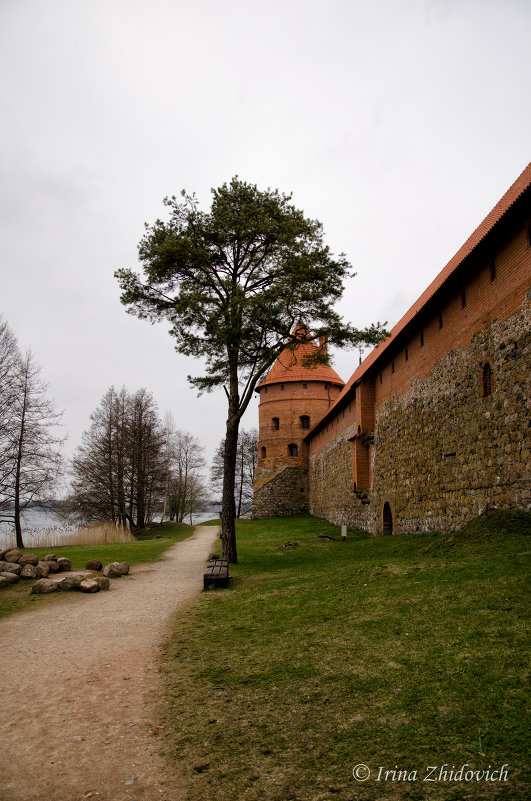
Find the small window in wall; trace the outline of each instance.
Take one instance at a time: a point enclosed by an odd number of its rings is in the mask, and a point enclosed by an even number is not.
[[[272,429],[275,430],[279,430],[279,418],[277,417],[273,417],[272,420]]]
[[[297,457],[298,455],[298,447],[297,445],[292,443],[288,445],[289,455],[292,457]]]
[[[443,325],[443,317],[442,313],[439,313],[439,329],[442,329]]]
[[[462,308],[465,308],[467,304],[467,301],[466,292],[463,290],[461,294],[461,304]]]
[[[425,332],[421,331],[420,336],[420,345],[421,347],[424,346],[424,333]]]
[[[303,389],[306,390],[307,388],[307,383],[303,383]]]
[[[302,429],[309,429],[310,427],[310,417],[306,415],[304,415],[300,417],[301,425]]]
[[[482,374],[482,397],[488,396],[492,394],[492,369],[489,363],[487,362],[483,365]]]
[[[405,360],[408,361],[409,355],[408,351],[408,347],[406,347],[405,350]]]
[[[395,363],[393,359],[392,364],[392,372],[394,375],[395,371]]]
[[[391,508],[389,503],[385,501],[383,509],[383,535],[391,535],[393,532],[393,521]]]
[[[494,260],[490,262],[490,278],[491,282],[495,280],[496,278],[496,264]]]
[[[284,388],[284,384],[281,384],[281,389],[283,392]]]
[[[261,448],[261,458],[266,458],[266,448],[267,447],[263,446]]]

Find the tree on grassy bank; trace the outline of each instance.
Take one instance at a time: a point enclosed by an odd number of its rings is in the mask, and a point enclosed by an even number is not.
[[[188,379],[200,392],[223,386],[228,404],[225,435],[222,522],[223,555],[232,562],[237,562],[235,527],[235,480],[239,424],[259,380],[267,372],[284,347],[317,338],[339,346],[375,345],[383,336],[380,324],[361,331],[344,322],[332,307],[343,295],[343,280],[350,275],[351,266],[343,254],[335,259],[323,241],[322,223],[308,218],[290,202],[292,197],[270,189],[263,191],[236,178],[214,190],[210,212],[200,211],[197,199],[183,192],[181,202],[175,197],[164,200],[171,213],[169,222],[158,221],[148,227],[139,247],[139,257],[144,269],[144,280],[131,270],[119,269],[116,274],[122,290],[121,300],[130,313],[152,321],[169,320],[177,351],[206,361],[205,375]],[[324,362],[327,358],[325,347],[315,357]]]
[[[0,321],[0,378],[1,382],[0,417],[0,520],[12,523],[15,529],[17,547],[24,547],[21,518],[23,510],[52,491],[62,474],[62,459],[60,448],[64,440],[56,432],[62,415],[47,396],[48,386],[41,378],[41,369],[30,350],[22,357],[15,337],[5,322]]]
[[[112,386],[91,416],[91,427],[86,431],[72,461],[72,490],[65,503],[65,509],[86,521],[103,521],[107,520],[141,530],[151,519],[164,493],[165,465],[163,454],[164,435],[156,404],[150,393],[143,389],[131,394],[124,388],[117,392]]]
[[[205,490],[202,477],[202,470],[205,463],[203,455],[204,447],[197,437],[176,428],[170,415],[165,422],[166,493],[165,493],[163,517],[181,523],[188,516],[192,524],[193,514],[201,510],[205,498]]]
[[[253,481],[254,471],[257,464],[258,430],[250,429],[249,431],[240,430],[238,436],[235,481],[235,508],[236,518],[240,518],[242,514],[251,507],[253,499]],[[223,486],[225,441],[222,440],[215,452],[210,472],[210,478],[212,489],[217,493],[221,493]]]

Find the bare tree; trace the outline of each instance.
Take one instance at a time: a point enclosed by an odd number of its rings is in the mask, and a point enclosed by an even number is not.
[[[248,431],[244,430],[240,431],[238,437],[235,482],[235,501],[236,517],[238,518],[252,505],[253,495],[253,478],[257,460],[258,432],[256,428]],[[213,490],[221,493],[223,485],[224,467],[225,440],[222,440],[215,453],[210,472],[210,479]]]
[[[131,395],[124,387],[118,393],[112,386],[104,396],[98,408],[91,416],[91,426],[85,433],[72,462],[72,490],[66,503],[67,510],[86,520],[109,520],[141,530],[151,520],[163,501],[165,480],[164,433],[152,395],[143,388]]]
[[[62,414],[56,410],[54,403],[46,395],[48,387],[41,377],[41,368],[37,365],[31,352],[29,350],[19,364],[14,385],[14,396],[11,414],[11,439],[10,450],[12,462],[9,478],[3,486],[4,497],[13,508],[8,513],[15,527],[17,547],[24,547],[22,535],[21,514],[24,508],[37,499],[41,500],[46,493],[50,493],[55,486],[62,472],[62,458],[60,448],[65,439],[56,434]]]
[[[17,341],[15,336],[5,321],[0,318],[0,521],[12,520],[12,513],[8,512],[12,504],[12,488],[15,465],[15,438],[16,422],[15,415],[18,379],[22,360]]]
[[[182,522],[194,504],[197,506],[197,501],[192,499],[197,497],[197,487],[202,485],[201,472],[205,464],[203,453],[204,447],[197,438],[187,432],[176,430],[174,434],[172,467],[169,485],[170,491],[168,501],[169,519]]]

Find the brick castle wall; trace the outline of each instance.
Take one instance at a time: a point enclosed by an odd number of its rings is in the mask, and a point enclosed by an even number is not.
[[[370,492],[364,494],[353,489],[352,443],[348,440],[357,430],[356,402],[352,403],[355,420],[310,456],[310,513],[339,524],[344,522],[364,528],[375,534],[383,533],[383,505],[388,502],[392,511],[394,532],[454,530],[489,507],[531,509],[531,459],[529,433],[531,402],[530,370],[531,358],[531,307],[527,298],[520,310],[502,322],[494,321],[474,336],[468,346],[454,349],[438,360],[427,377],[411,380],[406,391],[383,401],[377,410],[374,447],[370,448],[372,480]],[[492,369],[492,394],[482,397],[482,368],[487,361]]]

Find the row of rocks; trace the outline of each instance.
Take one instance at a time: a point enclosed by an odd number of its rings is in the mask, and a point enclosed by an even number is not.
[[[61,590],[65,591],[78,590],[91,593],[109,589],[109,579],[120,577],[129,573],[129,564],[125,562],[112,562],[103,567],[99,560],[89,560],[86,565],[87,570],[99,571],[103,569],[103,576],[89,578],[77,575],[67,576],[60,581],[49,578],[50,574],[61,572],[70,572],[72,568],[71,560],[64,557],[57,558],[56,554],[48,554],[41,560],[33,553],[22,553],[18,548],[11,548],[0,551],[0,588],[16,583],[22,578],[36,580],[32,587],[32,593],[46,593]]]
[[[52,579],[42,578],[36,581],[32,586],[32,593],[40,594],[58,591],[79,591],[87,593],[93,593],[102,590],[109,590],[110,584],[109,578],[103,576],[89,577],[91,578],[78,575],[71,575],[64,578],[60,581],[56,581]]]

